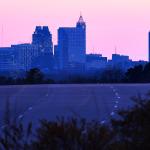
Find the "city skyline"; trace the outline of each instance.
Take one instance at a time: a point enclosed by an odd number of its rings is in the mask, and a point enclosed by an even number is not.
[[[101,1],[95,0],[91,1],[87,1],[83,0],[79,2],[79,0],[74,1],[74,0],[71,1],[65,0],[61,2],[57,0],[55,1],[42,0],[36,1],[34,0],[30,1],[28,0],[24,1],[15,0],[11,1],[5,0],[7,1],[0,2],[0,8],[1,12],[0,15],[1,21],[0,25],[2,31],[2,25],[3,27],[3,36],[0,37],[1,41],[1,45],[5,46],[9,46],[12,44],[24,43],[31,42],[31,34],[34,29],[35,25],[48,25],[51,31],[52,31],[54,44],[58,43],[57,42],[57,29],[61,26],[73,26],[76,21],[78,16],[81,11],[85,19],[87,26],[87,52],[100,53],[110,58],[111,54],[115,52],[115,47],[117,47],[117,53],[129,55],[131,59],[137,60],[141,59],[148,60],[147,53],[148,55],[148,39],[147,41],[148,34],[147,34],[150,28],[150,20],[148,16],[149,12],[150,11],[148,7],[150,3],[148,0],[139,0],[138,2],[134,0],[130,1],[121,0],[123,1],[116,0],[108,1],[109,0]]]

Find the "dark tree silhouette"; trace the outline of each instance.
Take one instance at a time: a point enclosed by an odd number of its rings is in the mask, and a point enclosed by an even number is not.
[[[134,83],[139,82],[143,82],[143,66],[141,65],[137,66],[136,66],[133,68],[128,69],[128,70],[125,75],[125,81],[128,82],[133,82]]]
[[[133,68],[128,69],[128,71],[126,72],[124,81],[127,82],[132,83],[130,82],[135,83],[150,83],[150,63],[147,63],[147,64],[143,66],[141,65],[136,66]]]
[[[109,68],[111,69],[107,69],[102,72],[102,74],[100,74],[100,82],[109,83],[118,83],[122,82],[122,81],[124,77],[124,73],[121,69],[115,68]]]
[[[26,82],[30,84],[39,84],[43,82],[44,78],[44,76],[42,72],[37,68],[34,68],[30,70],[27,72],[26,78]]]
[[[118,120],[112,120],[112,124],[115,134],[116,132],[116,137],[114,142],[113,142],[111,146],[114,148],[121,150],[149,150],[150,148],[150,129],[149,131],[150,123],[150,97],[143,98],[140,96],[136,96],[138,97],[134,97],[133,99],[136,103],[134,107],[128,110],[123,110],[118,113],[119,114],[121,118]]]

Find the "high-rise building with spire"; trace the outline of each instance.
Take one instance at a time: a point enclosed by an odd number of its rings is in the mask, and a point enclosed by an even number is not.
[[[59,68],[63,70],[64,69],[78,68],[78,69],[83,67],[85,65],[86,57],[86,24],[84,21],[82,16],[80,16],[78,22],[76,23],[76,27],[60,27],[58,30],[58,41],[57,52],[57,56],[60,57],[56,60],[58,60]]]
[[[83,18],[81,14],[79,18],[79,19],[76,25],[77,28],[81,28],[86,29],[86,23],[85,23]]]

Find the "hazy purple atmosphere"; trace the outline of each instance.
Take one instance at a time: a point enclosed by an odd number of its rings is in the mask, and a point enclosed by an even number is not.
[[[57,42],[57,29],[61,26],[74,26],[81,12],[87,24],[87,53],[100,53],[110,58],[112,53],[115,51],[115,45],[117,48],[117,53],[124,54],[128,55],[135,60],[142,59],[147,60],[148,46],[148,32],[150,29],[150,0],[1,0],[0,3],[0,46],[9,46],[12,44],[24,43],[31,42],[31,36],[33,32],[36,25],[48,25],[53,35],[53,40],[55,45]]]

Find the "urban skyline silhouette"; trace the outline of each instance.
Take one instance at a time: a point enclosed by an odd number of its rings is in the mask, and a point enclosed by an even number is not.
[[[122,0],[121,2],[118,0],[105,1],[93,0],[94,1],[89,0],[88,2],[84,0],[81,1],[77,0],[68,1],[68,0],[61,1],[37,0],[32,0],[32,2],[28,0],[24,1],[12,0],[13,1],[6,0],[0,2],[1,13],[0,14],[1,21],[0,26],[0,31],[3,25],[4,36],[3,41],[3,46],[9,46],[12,44],[27,43],[31,42],[31,35],[36,25],[43,26],[48,25],[53,35],[53,41],[55,45],[57,42],[57,29],[61,26],[73,26],[77,19],[80,12],[81,11],[86,21],[88,27],[87,30],[87,52],[90,53],[94,51],[96,53],[102,54],[110,59],[112,54],[115,50],[115,46],[117,46],[117,52],[121,54],[125,54],[129,56],[134,60],[148,60],[147,55],[148,46],[147,41],[147,34],[150,29],[150,20],[148,15],[150,11],[148,7],[150,2],[146,0],[140,0],[137,2],[136,0],[132,0],[132,2],[128,0]]]
[[[88,54],[86,46],[87,44],[87,36],[86,23],[80,14],[78,21],[74,27],[58,27],[58,38],[56,46],[53,43],[53,37],[50,30],[48,26],[36,26],[34,33],[32,35],[32,43],[23,43],[15,45],[11,45],[11,47],[0,47],[0,72],[7,72],[18,70],[22,70],[27,71],[33,68],[38,68],[44,72],[51,73],[53,72],[66,71],[70,73],[77,73],[81,74],[88,71],[89,72],[93,70],[104,70],[102,69],[117,67],[124,71],[128,70],[130,68],[140,64],[144,65],[147,61],[134,61],[126,55],[121,55],[116,53],[116,47],[114,55],[112,53],[112,59],[108,59],[107,57],[103,57],[102,54]]]

